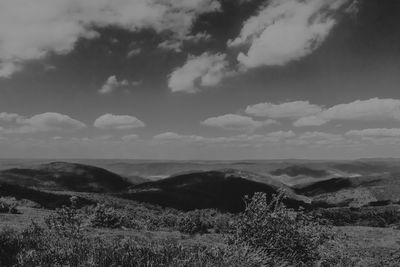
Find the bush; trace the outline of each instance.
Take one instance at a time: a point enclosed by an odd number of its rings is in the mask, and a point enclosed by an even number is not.
[[[400,225],[400,214],[398,205],[392,205],[385,207],[373,207],[351,208],[339,208],[321,209],[317,210],[313,213],[315,217],[319,219],[319,221],[331,224],[337,226],[344,226],[351,225],[375,227],[387,227],[393,225]]]
[[[328,240],[328,236],[323,228],[314,222],[312,218],[300,211],[296,212],[290,209],[285,208],[282,202],[283,194],[279,194],[268,204],[266,201],[266,195],[262,193],[256,193],[251,200],[247,200],[247,204],[244,213],[239,216],[237,223],[235,236],[233,242],[241,244],[245,244],[252,248],[259,249],[263,251],[268,256],[286,261],[289,264],[303,264],[307,265],[319,259],[318,247],[325,241]]]
[[[177,229],[181,232],[183,233],[192,235],[197,234],[203,234],[207,232],[210,227],[210,224],[204,219],[202,211],[198,210],[188,212],[183,216],[179,218],[177,225]]]
[[[17,256],[21,248],[18,234],[14,231],[10,229],[4,229],[0,231],[0,266],[13,266],[17,261]]]
[[[54,231],[57,234],[61,236],[78,238],[83,235],[83,220],[82,216],[75,207],[68,207],[64,206],[64,207],[56,210],[55,213],[46,218],[45,221],[46,224],[49,229]]]
[[[42,228],[33,223],[29,228],[19,235],[14,232],[1,232],[0,237],[0,252],[1,266],[16,266],[20,267],[41,266],[97,266],[101,267],[116,266],[213,266],[263,266],[263,256],[259,251],[245,247],[229,247],[223,246],[217,247],[202,245],[181,245],[176,240],[168,239],[161,241],[149,241],[131,238],[107,240],[91,237],[87,235],[65,235],[65,233],[72,233],[72,230],[61,232],[52,228]]]
[[[212,223],[213,225],[214,231],[217,233],[232,233],[232,232],[234,228],[234,219],[232,215],[226,214],[218,214],[214,219]]]
[[[94,227],[117,228],[121,226],[122,226],[124,219],[122,215],[117,212],[114,208],[108,207],[102,204],[98,204],[94,209],[94,212],[91,214],[90,218],[90,222],[93,227]]]
[[[0,198],[0,213],[8,213],[15,214],[19,213],[16,207],[17,207],[17,204],[14,202],[7,201],[6,199],[2,198]]]
[[[140,210],[129,215],[129,211],[98,204],[91,213],[76,209],[76,205],[59,209],[45,220],[46,224],[42,227],[34,223],[20,234],[10,231],[0,232],[0,266],[26,267],[35,266],[182,266],[235,266],[239,267],[278,266],[312,266],[316,264],[323,266],[346,266],[349,259],[341,255],[342,249],[335,250],[336,244],[331,248],[324,243],[329,237],[325,229],[313,222],[311,217],[302,212],[285,208],[282,202],[283,195],[276,196],[271,203],[267,204],[265,194],[257,193],[252,198],[247,200],[245,211],[240,215],[222,214],[214,210],[197,210],[184,213],[173,210],[151,212],[147,210]],[[147,238],[140,239],[136,237],[107,239],[95,237],[88,232],[90,228],[84,227],[86,220],[93,226],[113,228],[134,223],[148,223],[145,229],[165,227],[193,235],[205,233],[209,230],[226,233],[217,244],[187,243],[173,239],[151,240]]]

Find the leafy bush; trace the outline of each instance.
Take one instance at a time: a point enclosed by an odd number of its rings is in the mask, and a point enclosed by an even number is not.
[[[20,243],[18,238],[18,234],[14,231],[10,229],[4,229],[0,231],[0,266],[12,266],[17,260],[17,256],[21,248]]]
[[[123,222],[124,219],[122,215],[117,212],[114,208],[108,207],[103,204],[98,204],[94,209],[93,213],[90,217],[90,221],[91,225],[95,227],[116,228],[122,226]]]
[[[48,228],[42,228],[33,223],[27,230],[20,234],[4,231],[0,233],[0,259],[1,266],[16,266],[20,267],[43,266],[97,266],[101,267],[116,266],[213,266],[263,266],[263,257],[259,251],[245,247],[217,247],[202,245],[188,245],[184,246],[172,239],[167,239],[163,241],[148,241],[130,238],[107,240],[91,237],[87,235],[65,235],[65,233],[73,233],[73,231],[61,232],[57,230]]]
[[[46,218],[45,221],[46,224],[49,229],[54,231],[58,235],[66,237],[72,237],[77,238],[83,236],[83,220],[82,216],[79,212],[75,207],[68,207],[64,206],[64,207],[56,210],[55,213]]]
[[[12,201],[12,202],[5,200],[7,199],[1,198],[0,199],[0,213],[8,213],[15,214],[19,213],[16,207],[18,207],[17,206],[16,202]]]
[[[177,228],[180,232],[187,234],[193,235],[194,234],[202,234],[207,232],[208,228],[210,228],[210,224],[206,222],[203,216],[203,213],[199,210],[194,210],[196,211],[187,212],[184,216],[180,217],[178,221]]]
[[[279,194],[268,204],[266,200],[266,195],[262,193],[256,193],[251,200],[247,201],[246,210],[238,217],[235,236],[233,242],[241,244],[246,244],[252,248],[261,249],[265,254],[278,259],[284,260],[289,264],[303,264],[307,265],[319,259],[318,247],[325,241],[329,239],[326,232],[322,227],[315,223],[311,217],[300,211],[296,212],[290,209],[285,208],[282,202],[283,194]]]
[[[234,227],[234,218],[232,215],[228,214],[217,214],[217,216],[215,216],[213,221],[212,224],[213,228],[216,233],[230,233],[233,231]]]
[[[320,209],[316,211],[312,214],[322,222],[328,223],[337,226],[342,226],[353,225],[375,227],[387,227],[391,225],[400,225],[400,214],[398,205],[391,205],[393,206],[381,207],[373,207],[351,208],[340,208]]]
[[[342,248],[333,243],[330,248],[325,241],[330,238],[325,228],[314,223],[312,218],[303,212],[285,208],[282,202],[283,195],[277,195],[271,203],[267,204],[265,194],[258,193],[246,201],[247,208],[242,214],[236,215],[220,213],[214,210],[197,210],[184,213],[174,210],[158,210],[138,209],[131,212],[128,208],[103,205],[98,205],[92,210],[80,210],[72,203],[72,207],[64,207],[57,210],[45,220],[46,224],[42,227],[34,223],[21,233],[6,231],[0,232],[0,266],[28,267],[33,266],[176,266],[235,266],[239,267],[278,266],[312,266],[316,264],[320,266],[345,266],[352,261],[342,253]],[[153,241],[136,237],[124,238],[116,237],[110,240],[91,235],[89,226],[114,228],[134,223],[143,224],[143,229],[170,229],[193,235],[205,233],[213,229],[216,232],[225,233],[217,244],[194,244],[171,239]]]

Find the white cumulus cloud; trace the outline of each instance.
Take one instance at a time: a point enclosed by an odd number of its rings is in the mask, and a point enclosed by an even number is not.
[[[99,35],[94,28],[112,26],[132,31],[136,31],[145,28],[151,28],[158,32],[169,31],[174,39],[183,39],[189,34],[193,23],[200,14],[221,10],[218,0],[111,0],[12,0],[0,0],[0,77],[7,77],[22,68],[25,61],[40,59],[49,53],[64,54],[69,52],[73,49],[76,42],[81,38],[94,38]]]
[[[298,127],[305,126],[317,126],[325,124],[331,121],[339,120],[342,121],[400,121],[400,100],[396,99],[387,99],[374,98],[367,100],[357,100],[353,102],[344,104],[339,104],[323,110],[319,113],[314,115],[301,118],[293,124]]]
[[[133,116],[126,115],[122,115],[104,114],[95,120],[94,125],[96,128],[105,129],[116,129],[120,130],[127,129],[140,128],[145,127],[145,123]]]
[[[129,81],[125,80],[118,81],[117,77],[114,75],[112,76],[110,76],[102,87],[98,92],[101,94],[109,94],[120,87],[127,86],[129,85]]]
[[[297,60],[311,53],[321,45],[332,29],[336,22],[335,14],[346,4],[352,0],[273,0],[266,3],[260,10],[258,14],[248,19],[244,24],[238,37],[227,44],[233,47],[249,47],[246,53],[241,52],[238,56],[238,61],[246,67],[251,68],[261,66],[265,66],[284,65],[292,61]]]
[[[207,137],[195,135],[186,135],[180,134],[173,132],[167,132],[154,136],[153,139],[158,142],[167,143],[179,144],[183,143],[190,144],[204,144],[211,145],[236,146],[240,147],[243,146],[252,146],[256,147],[271,144],[276,144],[283,143],[290,139],[295,137],[297,135],[292,131],[278,131],[276,132],[271,132],[267,134],[263,135],[259,134],[244,134],[236,135],[228,137]]]
[[[245,112],[250,115],[261,117],[267,117],[276,119],[285,118],[298,118],[315,114],[319,113],[323,109],[317,105],[311,104],[307,101],[294,101],[292,102],[288,102],[279,104],[267,103],[261,103],[249,106],[246,108]]]
[[[161,142],[177,142],[182,143],[180,142],[187,143],[199,143],[206,142],[207,138],[201,136],[195,135],[184,135],[173,132],[166,132],[157,135],[152,138],[155,140]]]
[[[400,137],[400,128],[370,128],[372,129],[352,130],[347,132],[346,135],[352,136],[369,137]]]
[[[201,87],[208,87],[217,85],[224,77],[230,74],[228,67],[229,63],[226,59],[226,55],[222,54],[216,54],[204,53],[198,57],[190,56],[182,67],[178,68],[172,72],[169,78],[168,85],[172,92],[179,92],[194,93],[199,91]]]
[[[129,134],[131,135],[127,135],[120,138],[124,141],[127,142],[137,141],[139,138],[139,136],[135,134]]]
[[[2,132],[9,134],[17,133],[21,134],[30,133],[44,132],[59,131],[73,131],[81,129],[87,126],[85,124],[66,115],[52,112],[48,112],[40,114],[35,115],[31,117],[26,117],[18,114],[1,112],[0,115],[0,124],[2,128]]]
[[[206,126],[231,130],[235,130],[252,131],[258,128],[272,124],[277,122],[273,120],[261,121],[256,121],[250,117],[234,114],[227,114],[221,116],[209,118],[201,122],[201,124]]]

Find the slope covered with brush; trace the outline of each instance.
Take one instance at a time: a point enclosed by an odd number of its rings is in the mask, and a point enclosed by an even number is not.
[[[288,206],[293,207],[306,206],[307,200],[297,195],[288,187],[276,181],[248,172],[233,170],[219,170],[215,171],[197,172],[179,175],[158,181],[146,183],[134,187],[127,193],[118,195],[121,197],[184,210],[188,210],[206,208],[213,208],[225,211],[237,212],[245,208],[244,196],[248,195],[251,196],[256,192],[264,192],[270,197],[283,189],[287,195],[285,202]]]
[[[28,168],[16,168],[0,171],[0,182],[3,182],[28,187],[32,187],[49,190],[96,192],[116,192],[125,190],[132,184],[122,177],[116,174],[101,168],[81,164],[62,162],[51,162],[53,163],[44,164]]]

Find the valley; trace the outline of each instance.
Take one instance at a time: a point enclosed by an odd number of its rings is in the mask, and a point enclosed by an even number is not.
[[[251,198],[257,191],[265,194],[267,202],[274,201],[273,196],[284,194],[282,204],[295,211],[303,210],[317,221],[330,226],[341,247],[347,247],[344,257],[356,259],[360,264],[367,262],[372,265],[356,265],[361,266],[374,266],[400,250],[400,181],[398,177],[400,168],[396,160],[364,160],[341,162],[291,160],[283,161],[196,162],[122,161],[104,160],[22,161],[2,160],[0,175],[0,203],[7,208],[0,213],[0,228],[24,231],[33,222],[45,226],[50,218],[66,207],[74,207],[82,217],[88,235],[108,240],[131,238],[153,242],[157,240],[175,240],[180,244],[219,246],[220,239],[232,230],[231,223],[247,209],[246,195]],[[193,231],[182,227],[182,221],[198,217],[200,222]]]

